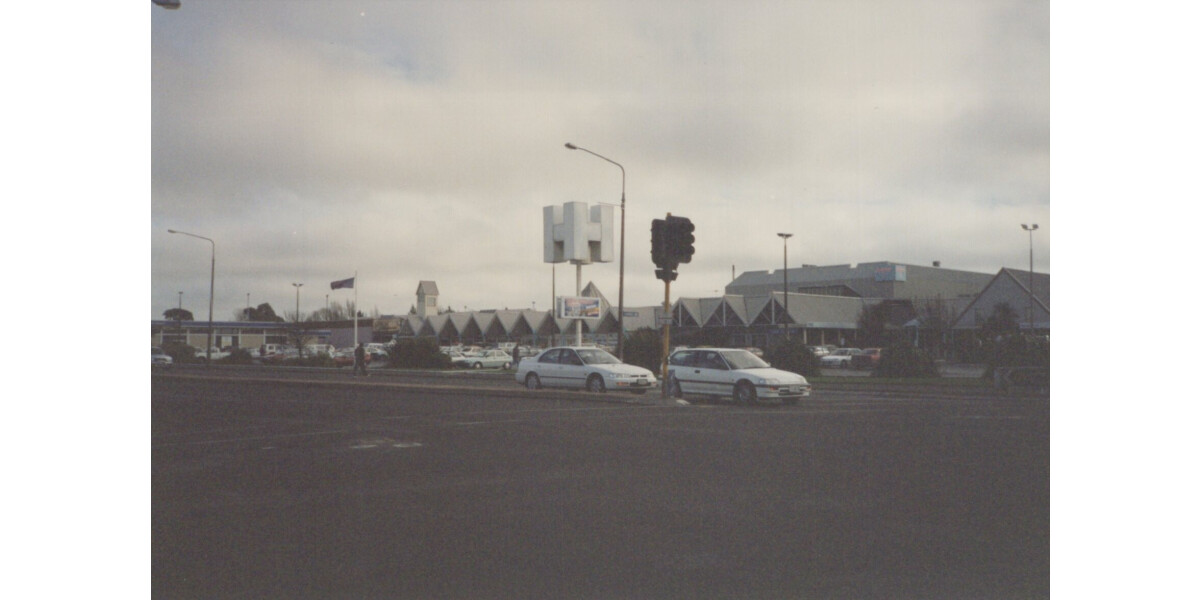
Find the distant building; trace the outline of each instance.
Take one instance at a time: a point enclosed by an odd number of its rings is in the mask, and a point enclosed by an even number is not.
[[[416,315],[422,318],[433,316],[438,314],[438,289],[436,283],[432,281],[420,281],[417,291]]]
[[[787,291],[806,294],[894,300],[920,300],[940,298],[946,301],[960,301],[964,298],[963,306],[980,293],[994,277],[990,274],[949,269],[933,266],[908,265],[884,261],[830,266],[805,265],[787,270]],[[764,296],[771,292],[784,292],[785,278],[783,268],[772,271],[746,271],[724,287],[727,295]]]
[[[985,288],[957,317],[953,325],[955,330],[972,330],[979,329],[1000,304],[1006,304],[1019,316],[1018,323],[1022,330],[1048,333],[1050,328],[1050,274],[1031,272],[1004,268],[994,276]]]

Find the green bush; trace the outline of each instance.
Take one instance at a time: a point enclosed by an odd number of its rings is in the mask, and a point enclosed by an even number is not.
[[[800,337],[794,337],[789,340],[785,339],[775,344],[764,351],[764,359],[774,367],[786,371],[794,372],[806,377],[820,376],[820,361],[803,342]]]
[[[991,378],[997,367],[1037,367],[1049,370],[1050,364],[1050,345],[1047,337],[1024,334],[1008,334],[984,342],[984,348],[988,357],[988,368],[985,373],[984,378]]]
[[[162,346],[163,351],[173,358],[174,364],[193,364],[205,362],[203,358],[199,358],[195,356],[196,349],[189,345],[175,342],[168,342]]]
[[[935,378],[941,376],[932,357],[927,351],[914,347],[911,343],[904,342],[882,348],[880,359],[878,364],[870,375],[874,377],[905,378]]]
[[[399,339],[388,348],[389,355],[388,366],[396,368],[439,369],[447,369],[453,366],[449,356],[440,351],[436,338],[426,338]]]
[[[661,335],[658,331],[648,328],[641,328],[631,333],[624,342],[624,362],[645,368],[655,373],[656,377],[660,376],[662,356],[662,340]]]
[[[236,348],[231,351],[229,356],[215,361],[220,364],[241,365],[245,365],[254,364],[254,359],[248,350],[240,348]]]

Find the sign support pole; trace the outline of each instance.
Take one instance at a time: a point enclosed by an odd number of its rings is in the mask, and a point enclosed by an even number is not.
[[[582,262],[576,260],[576,288],[575,293],[576,297],[580,296],[581,292]],[[582,319],[575,319],[575,326],[576,336],[575,345],[578,346],[582,346]]]

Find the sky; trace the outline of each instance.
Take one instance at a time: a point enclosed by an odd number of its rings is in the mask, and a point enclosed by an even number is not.
[[[329,283],[356,275],[359,307],[384,314],[407,313],[422,279],[438,283],[441,306],[461,310],[548,307],[554,295],[574,294],[576,267],[543,263],[542,207],[572,202],[619,204],[625,184],[625,305],[661,305],[664,292],[650,259],[650,223],[668,213],[690,218],[696,227],[696,254],[671,287],[672,298],[717,296],[737,273],[783,267],[782,232],[793,233],[787,248],[789,267],[884,261],[993,273],[1004,267],[1029,269],[1030,239],[1022,224],[1039,224],[1032,240],[1034,270],[1050,272],[1050,13],[1048,1],[911,1],[609,2],[605,1],[239,2],[185,0],[179,10],[151,10],[150,318],[180,304],[200,319],[206,318],[213,245],[169,232],[169,228],[213,239],[215,247],[214,319],[229,320],[243,307],[268,302],[281,314],[299,304],[302,314],[354,298],[353,290],[330,291]],[[593,282],[616,304],[620,270],[616,261],[582,266],[582,285]],[[624,170],[585,152],[566,149],[568,141],[624,166]]]

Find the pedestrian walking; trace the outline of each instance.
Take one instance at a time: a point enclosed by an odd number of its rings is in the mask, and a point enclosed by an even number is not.
[[[364,376],[370,376],[366,369],[366,351],[361,341],[354,351],[354,358],[355,362],[354,369],[354,375],[357,376],[360,370]]]
[[[511,364],[512,368],[516,369],[521,359],[520,356],[520,349],[519,345],[514,345],[512,351],[512,362]]]

